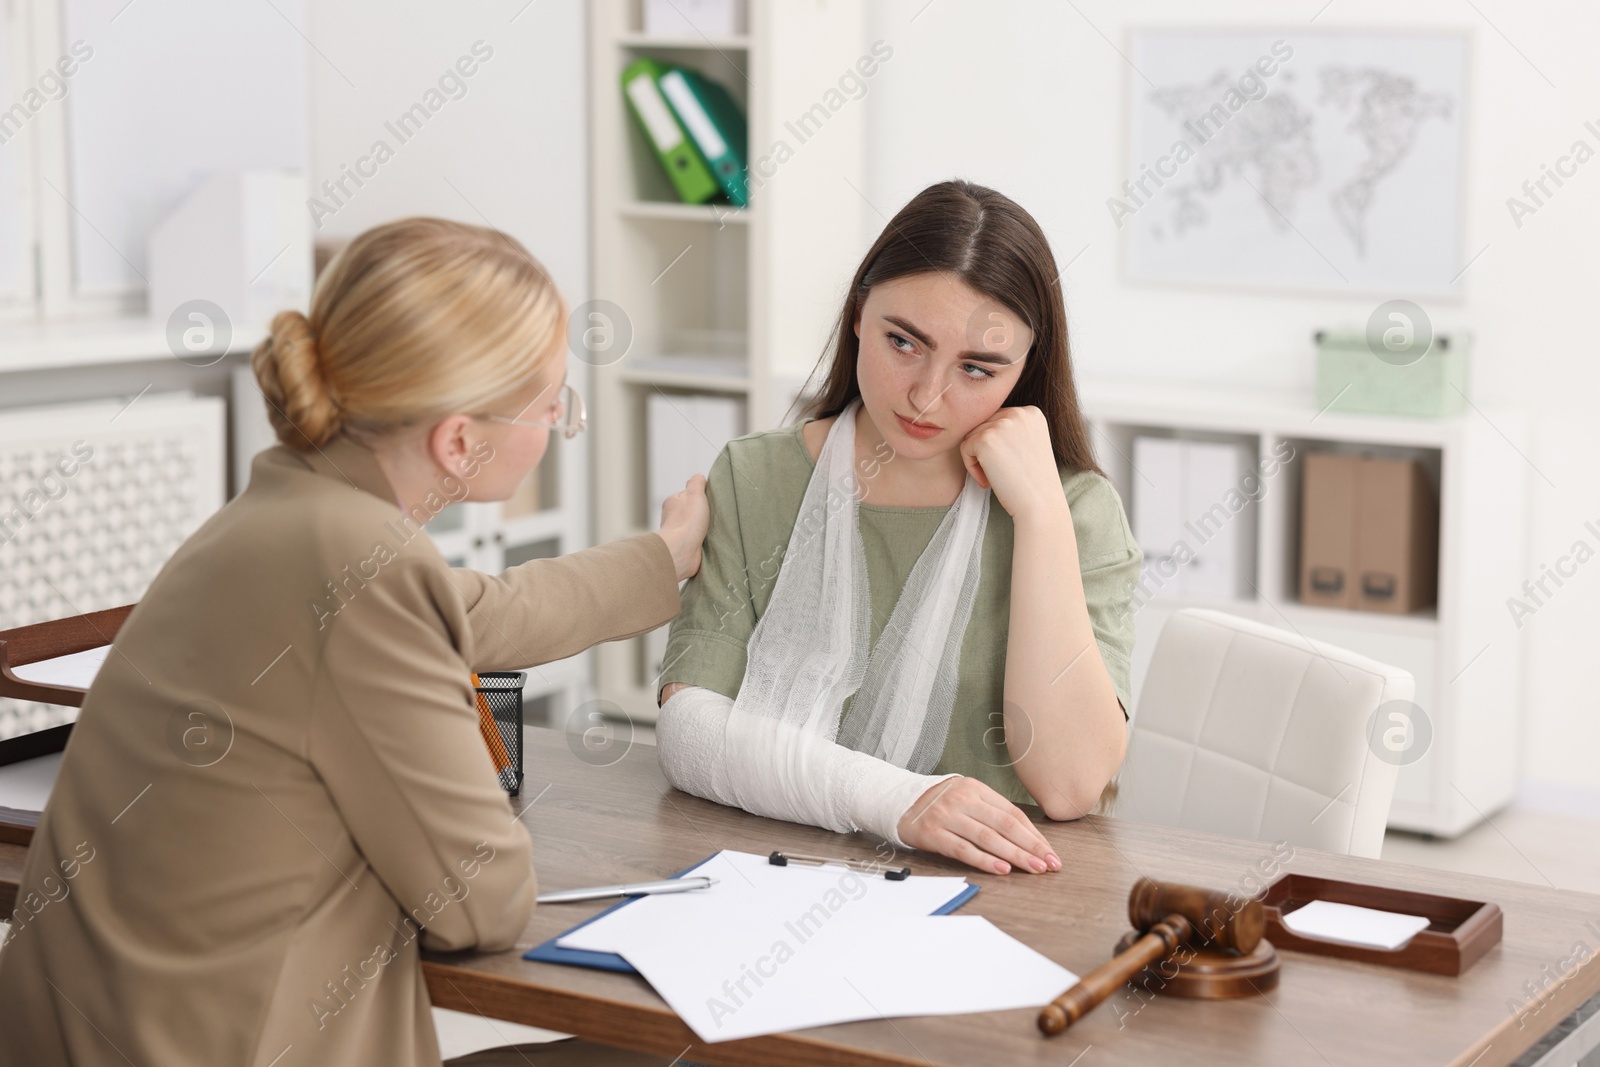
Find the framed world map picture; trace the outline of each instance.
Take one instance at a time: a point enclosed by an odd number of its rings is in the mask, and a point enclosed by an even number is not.
[[[1135,30],[1128,45],[1128,172],[1105,206],[1113,222],[1125,236],[1125,272],[1133,281],[1452,296],[1465,263],[1461,239],[1462,182],[1469,48],[1465,32],[1224,31],[1163,28]]]

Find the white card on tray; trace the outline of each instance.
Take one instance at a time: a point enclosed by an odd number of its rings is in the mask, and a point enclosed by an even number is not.
[[[1431,923],[1427,917],[1391,912],[1320,900],[1314,901],[1283,916],[1281,921],[1286,928],[1300,936],[1365,947],[1392,950],[1402,947]]]

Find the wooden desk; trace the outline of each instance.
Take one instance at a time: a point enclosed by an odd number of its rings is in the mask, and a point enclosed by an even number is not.
[[[1066,1064],[1092,1044],[1092,1064],[1173,1062],[1231,1064],[1507,1064],[1600,989],[1600,959],[1592,959],[1519,1028],[1507,1000],[1527,1001],[1523,985],[1570,956],[1576,941],[1600,947],[1600,897],[1299,850],[1286,869],[1496,901],[1505,913],[1504,940],[1462,978],[1439,977],[1285,952],[1279,989],[1262,997],[1222,1003],[1124,997],[1108,1002],[1061,1037],[1046,1040],[1036,1031],[1033,1011],[862,1022],[691,1049],[687,1058],[718,1064]],[[774,848],[870,858],[871,842],[758,818],[669,790],[648,747],[636,746],[612,766],[593,766],[577,757],[559,732],[530,731],[522,818],[534,837],[536,866],[546,889],[661,877],[727,847],[762,854]],[[1067,866],[1059,875],[988,876],[921,853],[909,857],[916,873],[964,874],[984,889],[960,914],[978,914],[1079,974],[1104,961],[1125,929],[1127,891],[1139,874],[1233,890],[1272,854],[1272,845],[1090,817],[1043,828]],[[697,1044],[691,1033],[640,978],[530,962],[510,954],[431,957],[425,965],[433,1003],[671,1055]],[[559,905],[537,910],[522,945],[529,948],[601,909],[604,905]]]
[[[538,908],[515,953],[430,955],[423,966],[435,1005],[585,1036],[608,1043],[716,1064],[774,1067],[875,1065],[1118,1064],[1394,1064],[1508,1065],[1600,990],[1600,897],[1298,849],[1287,870],[1492,900],[1504,910],[1504,940],[1462,978],[1447,978],[1285,952],[1279,988],[1263,996],[1221,1003],[1138,997],[1126,990],[1058,1038],[1044,1039],[1035,1028],[1035,1011],[867,1021],[708,1046],[701,1045],[642,978],[526,961],[519,954],[601,909],[602,903]],[[533,838],[541,885],[549,889],[663,877],[725,847],[764,854],[774,848],[867,858],[874,854],[870,841],[762,819],[670,791],[657,766],[653,747],[636,746],[609,767],[584,761],[559,731],[529,729],[524,794],[514,802]],[[1268,844],[1091,817],[1074,823],[1043,826],[1067,868],[1056,875],[985,876],[923,853],[907,857],[917,874],[963,874],[984,888],[959,914],[979,914],[1078,974],[1103,962],[1126,927],[1127,890],[1139,874],[1234,890],[1274,851]],[[1579,940],[1589,947],[1590,959],[1520,1022],[1510,1006],[1528,1002],[1525,982],[1539,983],[1569,958]],[[0,845],[0,907],[8,913],[23,850]]]

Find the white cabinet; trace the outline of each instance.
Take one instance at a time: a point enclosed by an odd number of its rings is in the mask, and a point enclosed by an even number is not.
[[[1525,419],[1516,412],[1480,406],[1459,417],[1438,420],[1318,412],[1309,400],[1185,389],[1181,394],[1145,387],[1084,384],[1080,392],[1100,462],[1130,509],[1164,473],[1159,450],[1155,469],[1145,471],[1135,459],[1135,440],[1145,435],[1182,441],[1225,441],[1245,447],[1252,461],[1219,518],[1236,525],[1251,546],[1242,596],[1193,596],[1184,586],[1148,573],[1135,596],[1134,708],[1156,639],[1168,616],[1184,606],[1224,609],[1408,669],[1416,679],[1415,702],[1427,717],[1433,735],[1419,757],[1402,765],[1388,823],[1393,828],[1454,837],[1508,803],[1514,793],[1520,725],[1522,641],[1505,605],[1524,581],[1528,475]],[[1397,615],[1307,606],[1297,602],[1301,469],[1305,454],[1321,450],[1419,459],[1440,500],[1438,604],[1419,613]],[[1173,545],[1198,535],[1178,523]]]

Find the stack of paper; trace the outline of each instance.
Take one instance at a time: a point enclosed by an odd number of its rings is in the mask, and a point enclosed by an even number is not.
[[[112,646],[108,644],[80,652],[11,668],[13,673],[22,680],[42,685],[55,685],[72,686],[88,689],[109,655]]]
[[[959,1013],[1041,1006],[1076,982],[1076,976],[977,917],[931,915],[968,889],[962,878],[914,877],[898,882],[840,867],[775,867],[764,857],[724,851],[693,871],[719,879],[709,890],[640,898],[561,938],[560,947],[620,953],[705,1041],[714,1042],[866,1018]]]
[[[0,807],[23,811],[42,812],[46,805],[64,754],[58,752],[0,766]]]

